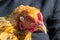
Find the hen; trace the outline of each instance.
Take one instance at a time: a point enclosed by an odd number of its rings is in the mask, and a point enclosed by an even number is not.
[[[34,7],[26,5],[22,5],[20,6],[13,10],[13,11],[10,15],[2,17],[0,17],[0,39],[3,40],[7,40],[9,36],[9,39],[10,40],[13,38],[14,40],[31,40],[31,34],[34,32],[39,30],[40,31],[44,32],[46,35],[47,31],[47,30],[44,24],[43,19],[42,12],[41,14],[40,10]],[[8,37],[7,35],[8,33],[9,35]],[[12,37],[10,36],[15,35]],[[1,37],[1,35],[2,35],[2,36]],[[6,36],[3,36],[4,35]],[[7,37],[7,38],[6,39],[6,37]],[[14,38],[15,38],[16,39],[14,39]]]

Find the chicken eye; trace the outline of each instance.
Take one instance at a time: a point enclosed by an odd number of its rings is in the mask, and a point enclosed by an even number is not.
[[[28,21],[32,21],[32,19],[28,17],[27,19]]]
[[[25,19],[29,22],[33,22],[33,20],[29,17],[28,17]]]
[[[30,16],[24,16],[24,19],[29,22],[36,22],[33,20],[35,19]]]

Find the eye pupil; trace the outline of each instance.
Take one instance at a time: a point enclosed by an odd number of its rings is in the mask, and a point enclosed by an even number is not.
[[[28,18],[28,21],[31,21],[31,18]]]

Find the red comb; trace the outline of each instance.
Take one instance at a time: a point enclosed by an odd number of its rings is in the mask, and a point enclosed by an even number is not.
[[[42,21],[41,22],[43,21],[42,16],[39,12],[37,15],[38,19],[38,21]]]

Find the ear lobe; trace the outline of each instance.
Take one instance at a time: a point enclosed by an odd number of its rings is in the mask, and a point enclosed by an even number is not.
[[[20,20],[19,25],[20,30],[23,30],[23,24]]]
[[[24,17],[22,16],[20,16],[20,21],[24,22]]]

